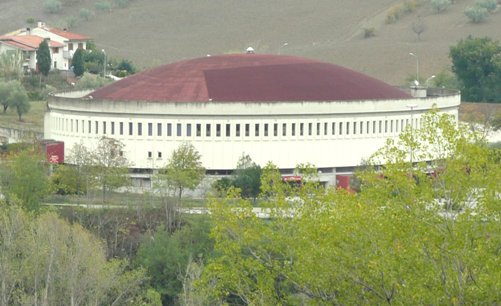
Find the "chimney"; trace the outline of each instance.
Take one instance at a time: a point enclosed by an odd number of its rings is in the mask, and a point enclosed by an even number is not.
[[[38,21],[37,23],[37,27],[41,28],[45,28],[45,24],[46,26],[45,22],[41,21]]]

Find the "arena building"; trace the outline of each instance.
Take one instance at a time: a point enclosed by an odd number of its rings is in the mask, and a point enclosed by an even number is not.
[[[300,163],[310,163],[318,167],[322,181],[329,185],[336,185],[336,174],[350,173],[391,137],[396,137],[409,124],[419,128],[421,115],[436,105],[442,112],[452,115],[457,119],[460,100],[459,92],[415,87],[412,91],[397,88],[363,74],[335,65],[293,56],[249,54],[233,54],[192,59],[165,65],[134,75],[92,92],[60,92],[50,98],[45,119],[45,138],[64,142],[67,150],[77,142],[93,148],[102,136],[118,139],[125,145],[124,154],[132,164],[137,184],[149,183],[149,174],[165,165],[172,152],[183,142],[191,142],[198,150],[208,174],[230,174],[243,154],[247,154],[258,164],[263,166],[270,161],[279,167],[284,175],[292,175],[295,167]]]

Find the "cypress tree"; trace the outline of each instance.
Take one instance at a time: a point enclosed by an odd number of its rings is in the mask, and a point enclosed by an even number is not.
[[[48,42],[47,40],[43,40],[40,44],[36,55],[38,68],[41,73],[45,76],[47,76],[50,70],[51,64],[51,59],[49,47]]]

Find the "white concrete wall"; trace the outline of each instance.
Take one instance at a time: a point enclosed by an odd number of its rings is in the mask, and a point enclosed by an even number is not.
[[[254,161],[263,166],[270,160],[280,168],[293,168],[299,163],[309,162],[320,168],[345,167],[357,166],[385,143],[388,137],[397,137],[402,128],[409,123],[411,116],[409,105],[413,105],[413,117],[417,128],[420,116],[436,105],[443,111],[456,117],[459,104],[459,95],[444,97],[386,101],[323,102],[221,103],[175,103],[119,102],[54,98],[49,103],[50,112],[45,115],[45,138],[64,141],[68,152],[74,143],[81,142],[90,147],[95,147],[99,138],[105,136],[118,139],[125,144],[125,156],[138,168],[159,168],[164,166],[173,150],[186,141],[190,142],[201,152],[203,165],[208,169],[215,170],[233,169],[242,154],[249,154]],[[167,135],[167,124],[171,124],[172,136]],[[231,128],[231,136],[226,136],[226,124]],[[181,136],[177,136],[177,124],[182,128]],[[255,135],[255,124],[259,124],[259,136]],[[206,125],[211,126],[211,135],[207,136]],[[249,136],[245,136],[246,123],[250,128]],[[237,123],[240,125],[240,136],[236,136]],[[191,124],[191,136],[187,136],[188,124]],[[201,135],[197,136],[197,124],[201,126]],[[278,135],[274,136],[274,124],[278,126]],[[216,135],[217,124],[221,129],[221,136]],[[268,136],[264,135],[265,124],[268,124]],[[313,125],[312,136],[308,132],[309,124]],[[286,136],[283,136],[282,126],[286,124]],[[300,135],[300,124],[304,125],[304,133]],[[160,123],[162,132],[160,136],[157,132]],[[353,132],[353,124],[357,125],[356,135]],[[343,134],[338,130],[341,123],[343,127]],[[129,136],[129,124],[134,128]],[[152,127],[152,132],[149,136],[149,123]],[[295,136],[291,133],[295,123]],[[321,128],[317,136],[317,123]],[[345,132],[349,123],[350,133]],[[140,124],[142,134],[137,133]],[[331,133],[334,122],[335,134]],[[367,122],[369,122],[369,133],[367,133]],[[120,134],[120,124],[124,126]],[[362,134],[359,128],[362,121]]]

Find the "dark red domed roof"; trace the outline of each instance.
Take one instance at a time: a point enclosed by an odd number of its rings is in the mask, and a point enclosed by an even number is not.
[[[247,54],[234,54],[232,55],[211,56],[172,63],[139,73],[97,90],[91,94],[94,99],[128,101],[189,102],[205,102],[209,101],[228,102],[243,102],[252,101],[261,102],[284,101],[339,101],[401,99],[411,98],[408,94],[390,85],[368,76],[340,66],[292,56]]]

